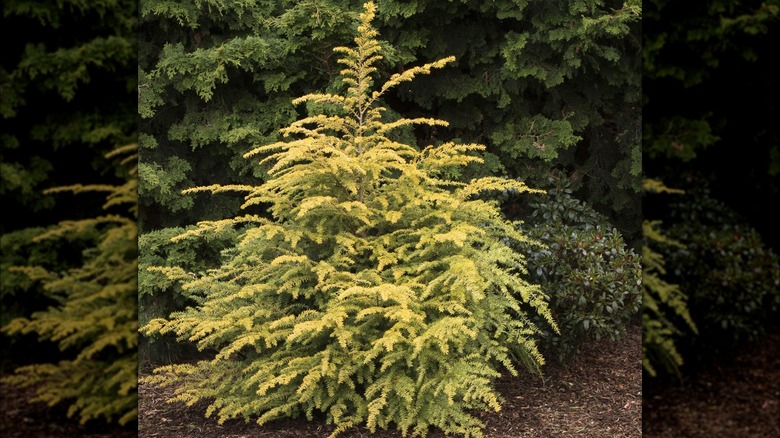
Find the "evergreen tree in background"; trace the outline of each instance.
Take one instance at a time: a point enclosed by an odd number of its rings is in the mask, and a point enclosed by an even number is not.
[[[777,33],[780,28],[780,0],[722,0],[705,3],[685,3],[657,0],[648,3],[645,24],[644,76],[643,134],[645,171],[649,177],[662,178],[667,186],[685,189],[705,180],[711,187],[712,196],[727,203],[761,232],[774,248],[780,248],[776,222],[757,199],[778,200],[780,165],[779,139],[777,130],[771,128],[778,115],[776,72],[764,64],[774,57]],[[645,206],[652,209],[655,204],[650,203]]]
[[[550,167],[562,168],[578,184],[579,196],[598,206],[635,242],[641,232],[639,213],[641,160],[640,137],[640,2],[575,1],[564,7],[544,1],[444,2],[387,0],[378,4],[377,24],[389,53],[377,67],[379,76],[385,79],[409,66],[455,55],[458,61],[436,77],[430,77],[392,90],[384,97],[396,111],[410,118],[429,113],[452,124],[450,130],[422,126],[409,133],[418,144],[459,139],[488,145],[484,162],[467,170],[470,175],[504,175],[545,184]],[[290,102],[295,97],[326,88],[340,72],[331,50],[351,39],[347,30],[360,3],[347,0],[330,0],[263,2],[202,2],[183,4],[146,0],[141,2],[140,92],[142,231],[189,224],[202,219],[236,212],[241,199],[225,197],[208,205],[177,194],[183,189],[203,183],[205,177],[225,182],[249,181],[258,170],[235,158],[248,151],[253,144],[277,140],[277,130],[299,116]]]
[[[547,1],[441,2],[423,0],[415,2],[383,2],[379,5],[380,31],[398,50],[399,70],[414,59],[429,60],[452,54],[457,58],[457,69],[448,69],[441,78],[426,78],[410,85],[394,96],[398,101],[410,103],[411,114],[430,113],[449,122],[456,136],[467,142],[477,142],[488,145],[485,164],[473,171],[520,178],[537,186],[547,185],[550,169],[561,169],[575,184],[577,195],[607,215],[633,245],[641,235],[640,215],[641,159],[640,129],[641,39],[640,35],[641,1],[572,1],[561,4]],[[440,135],[434,130],[425,134],[436,139]]]
[[[3,217],[3,228],[6,232],[34,225],[50,225],[52,216],[65,218],[84,213],[83,208],[61,204],[55,210],[53,197],[44,195],[42,191],[53,186],[79,183],[83,174],[105,175],[118,170],[104,155],[118,146],[135,142],[137,99],[135,66],[137,62],[137,10],[135,2],[111,0],[93,2],[71,1],[58,2],[10,1],[3,3],[3,31],[7,32],[0,73],[0,113],[3,123],[0,151],[0,192],[7,210],[30,213]],[[100,207],[100,197],[93,197],[97,211]]]
[[[232,418],[257,419],[258,425],[282,417],[325,413],[327,422],[337,425],[333,435],[363,423],[373,430],[395,424],[404,434],[425,435],[431,426],[453,433],[480,436],[483,425],[471,409],[500,409],[499,396],[492,386],[500,365],[516,375],[515,360],[535,372],[543,362],[533,339],[538,330],[528,315],[540,314],[554,327],[543,291],[521,279],[526,260],[506,243],[528,240],[503,218],[495,202],[482,199],[480,193],[499,190],[533,191],[521,182],[488,176],[463,183],[447,178],[452,169],[482,160],[467,153],[485,148],[476,144],[445,143],[418,148],[400,141],[392,132],[406,126],[447,126],[434,118],[396,118],[378,102],[390,90],[455,60],[449,57],[395,74],[379,88],[371,85],[383,52],[371,23],[376,8],[369,2],[361,16],[354,48],[336,47],[344,68],[332,89],[347,89],[343,92],[307,94],[293,103],[306,104],[311,113],[280,131],[288,140],[257,147],[244,154],[245,159],[261,155],[267,179],[262,185],[209,185],[190,189],[187,193],[236,191],[245,193],[243,206],[268,205],[271,218],[247,213],[230,219],[204,222],[173,240],[196,239],[246,225],[237,245],[223,251],[224,261],[218,268],[197,274],[174,266],[152,268],[179,282],[198,303],[165,319],[154,319],[141,330],[148,334],[171,332],[213,354],[210,359],[158,368],[146,382],[175,388],[176,398],[191,405],[203,399],[211,400],[206,416],[216,414],[221,422]]]

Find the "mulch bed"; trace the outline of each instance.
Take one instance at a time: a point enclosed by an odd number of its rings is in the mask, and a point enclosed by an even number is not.
[[[650,379],[645,381],[645,397],[643,402],[644,420],[644,437],[726,438],[731,437],[780,437],[780,327],[774,327],[770,333],[760,341],[746,345],[742,348],[706,361],[705,365],[694,371],[688,370],[690,374],[681,382],[655,386]]]
[[[76,419],[67,417],[65,407],[59,406],[53,408],[42,402],[30,403],[26,401],[36,396],[34,390],[29,388],[23,389],[0,382],[0,394],[2,398],[0,402],[0,435],[4,438],[63,438],[78,437],[101,438],[132,438],[137,436],[137,424],[135,423],[121,427],[93,422],[81,426]]]

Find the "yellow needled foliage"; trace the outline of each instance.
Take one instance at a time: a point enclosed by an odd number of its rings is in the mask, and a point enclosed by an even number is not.
[[[385,121],[381,99],[388,89],[447,65],[452,57],[407,70],[375,90],[371,79],[382,51],[371,23],[376,6],[366,3],[354,47],[335,49],[342,55],[344,94],[310,94],[295,100],[324,110],[282,129],[285,141],[256,147],[244,155],[268,167],[269,180],[257,187],[209,185],[188,190],[216,193],[234,189],[245,192],[245,205],[268,204],[269,220],[240,218],[200,223],[198,230],[179,238],[196,238],[231,223],[247,228],[238,244],[227,251],[221,268],[187,277],[172,267],[166,268],[191,296],[198,296],[198,305],[151,322],[141,329],[146,334],[171,333],[216,353],[213,358],[187,367],[161,367],[146,381],[158,385],[175,387],[176,399],[192,403],[207,398],[211,403],[205,415],[215,415],[222,421],[240,417],[261,425],[278,418],[324,413],[327,422],[336,426],[332,436],[362,423],[373,430],[395,426],[405,435],[424,436],[432,427],[469,436],[482,436],[483,423],[474,415],[473,409],[500,409],[500,397],[492,386],[502,367],[516,375],[516,362],[537,373],[543,361],[532,338],[539,332],[528,315],[539,314],[555,328],[544,291],[520,278],[525,269],[525,257],[509,249],[507,242],[527,239],[513,224],[504,220],[496,203],[479,196],[483,192],[512,188],[522,192],[533,191],[520,182],[488,177],[465,184],[445,179],[446,169],[476,161],[481,145],[440,144],[419,149],[392,139],[393,129],[414,124],[447,126],[445,121],[422,118]]]
[[[683,364],[683,359],[676,347],[674,339],[683,332],[674,324],[672,314],[681,319],[695,334],[698,330],[689,313],[687,305],[687,297],[678,285],[669,283],[662,278],[666,273],[665,260],[662,254],[654,250],[653,246],[660,244],[672,245],[682,247],[680,243],[667,237],[658,230],[661,221],[645,220],[643,224],[643,232],[645,239],[642,256],[643,274],[643,311],[642,315],[643,327],[643,367],[652,376],[656,376],[658,371],[656,367],[661,366],[663,370],[681,377],[679,369]],[[643,183],[644,190],[651,193],[673,193],[682,194],[682,190],[670,188],[658,180],[646,179]]]
[[[32,401],[41,401],[51,405],[67,403],[69,416],[78,416],[81,423],[96,419],[125,424],[137,418],[137,210],[137,145],[119,147],[107,156],[125,156],[120,164],[129,166],[128,178],[123,185],[76,185],[52,189],[48,192],[71,192],[75,194],[94,191],[107,193],[103,209],[124,209],[123,214],[106,214],[82,220],[64,221],[33,239],[39,241],[59,238],[96,240],[94,246],[83,252],[83,265],[61,272],[52,272],[43,267],[24,267],[18,269],[41,281],[45,290],[58,303],[45,310],[34,313],[28,318],[16,318],[2,329],[8,333],[35,333],[42,339],[56,343],[63,352],[63,359],[56,363],[34,364],[18,368],[4,381],[23,387],[34,387],[36,396]]]

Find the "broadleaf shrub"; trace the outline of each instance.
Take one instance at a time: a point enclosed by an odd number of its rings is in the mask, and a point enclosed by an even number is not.
[[[571,358],[586,341],[604,338],[618,339],[624,334],[629,323],[641,308],[642,287],[640,258],[625,242],[622,235],[605,218],[586,203],[574,197],[569,182],[559,179],[551,180],[554,186],[545,196],[533,196],[529,203],[532,212],[521,228],[528,236],[545,246],[541,247],[523,243],[517,248],[526,255],[529,281],[540,284],[550,296],[550,309],[560,330],[559,334],[551,330],[544,332],[541,342],[544,355],[563,361]]]
[[[666,245],[663,250],[667,263],[670,280],[678,284],[688,297],[691,316],[700,329],[700,337],[694,341],[704,347],[758,339],[780,309],[780,260],[775,252],[764,244],[758,232],[750,226],[726,205],[712,198],[705,184],[698,183],[677,201],[670,204],[669,218],[664,221],[665,233],[684,246]]]

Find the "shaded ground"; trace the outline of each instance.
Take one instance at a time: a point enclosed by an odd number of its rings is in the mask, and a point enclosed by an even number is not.
[[[746,346],[730,355],[725,355],[712,361],[686,378],[681,384],[665,385],[654,385],[651,379],[645,380],[643,408],[645,437],[682,437],[691,438],[732,437],[780,437],[780,327],[776,327],[764,340]]]
[[[501,412],[485,412],[480,416],[486,424],[485,436],[491,438],[544,437],[561,437],[568,436],[621,438],[641,436],[642,399],[640,328],[633,325],[625,338],[617,342],[606,340],[591,346],[566,367],[550,365],[545,372],[545,382],[527,378],[503,378],[498,383],[498,387],[505,400]],[[227,437],[328,437],[332,427],[302,419],[278,421],[260,428],[254,422],[230,421],[218,426],[216,419],[204,419],[205,403],[188,408],[182,404],[172,404],[164,402],[171,392],[141,384],[139,410],[141,418],[139,425],[139,438]],[[400,432],[379,430],[374,434],[363,428],[352,430],[340,436],[346,438],[369,437],[401,437]],[[437,431],[428,435],[432,438],[444,437]]]
[[[62,407],[49,408],[45,403],[29,403],[25,401],[35,396],[32,389],[21,390],[15,387],[4,383],[0,383],[0,435],[4,438],[62,438],[69,437],[110,438],[132,438],[137,436],[136,423],[122,428],[118,426],[92,423],[87,426],[79,425],[77,420],[69,419],[66,414],[66,408]]]

